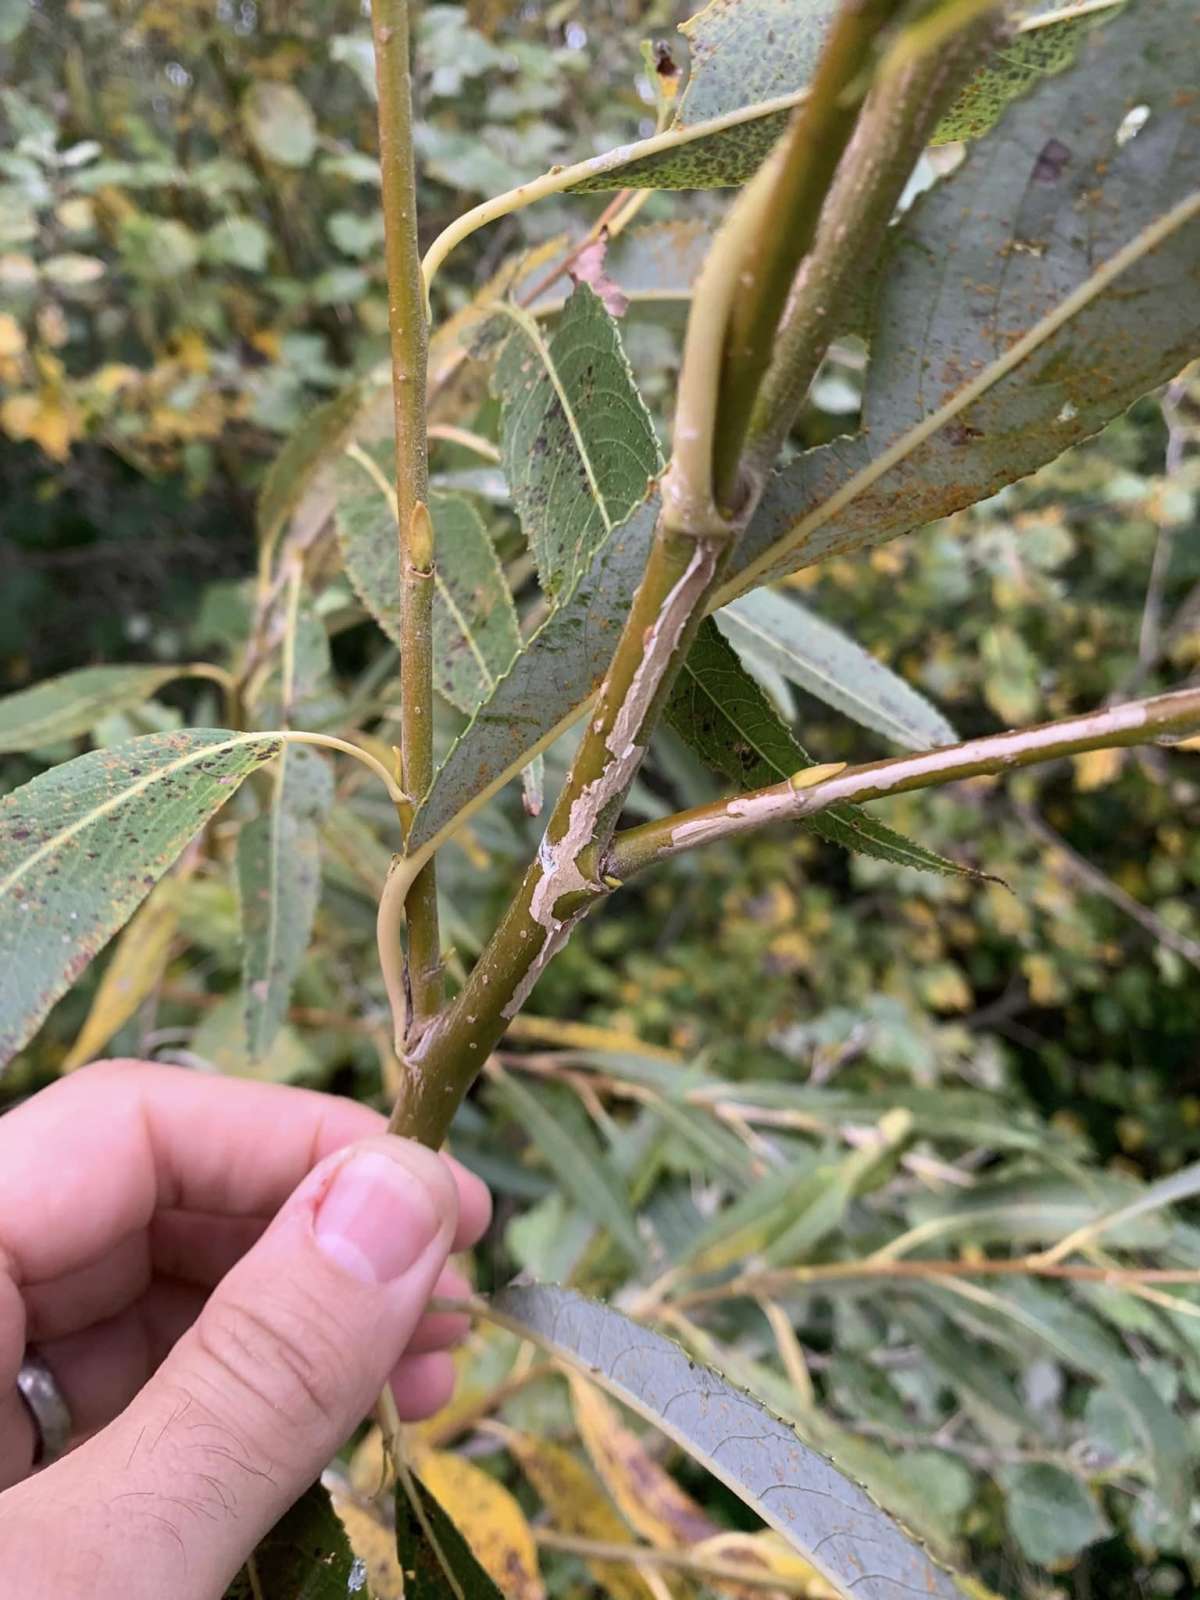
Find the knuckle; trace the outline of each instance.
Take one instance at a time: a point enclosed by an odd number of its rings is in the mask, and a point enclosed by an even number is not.
[[[227,1387],[246,1392],[283,1422],[307,1432],[338,1409],[346,1358],[346,1342],[329,1311],[312,1298],[301,1297],[293,1285],[286,1300],[275,1300],[268,1314],[248,1301],[218,1298],[208,1304],[195,1327],[202,1353],[218,1370]]]

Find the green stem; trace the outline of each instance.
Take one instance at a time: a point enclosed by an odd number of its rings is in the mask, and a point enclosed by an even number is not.
[[[580,858],[608,846],[623,802],[644,755],[647,739],[724,565],[729,546],[727,535],[691,537],[660,524],[647,566],[569,776],[553,812],[541,846],[505,916],[453,1004],[424,1035],[412,1055],[413,1068],[404,1114],[414,1135],[433,1145],[443,1138],[459,1102],[546,967],[591,905],[608,894],[610,885],[579,871]]]
[[[372,13],[378,92],[381,185],[388,284],[396,453],[396,489],[401,577],[401,785],[414,803],[427,792],[433,777],[432,609],[434,578],[432,529],[427,509],[427,439],[426,434],[427,322],[417,237],[408,0],[373,0]],[[412,881],[407,900],[409,1031],[437,1011],[443,995],[435,867],[431,860]]]
[[[728,506],[735,500],[742,448],[761,381],[770,362],[774,338],[797,268],[814,241],[826,196],[858,118],[880,34],[895,17],[904,0],[843,0],[817,64],[807,99],[793,114],[775,173],[767,225],[746,241],[739,272],[740,292],[734,297],[726,330],[713,468],[717,505]]]

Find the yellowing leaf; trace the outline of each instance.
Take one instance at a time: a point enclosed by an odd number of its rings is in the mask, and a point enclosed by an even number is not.
[[[668,1548],[692,1545],[715,1534],[716,1528],[701,1508],[648,1453],[637,1436],[622,1423],[616,1410],[593,1385],[572,1375],[571,1384],[574,1413],[580,1436],[596,1469],[617,1506],[634,1529],[654,1545]]]
[[[515,1432],[507,1437],[509,1447],[540,1497],[557,1531],[610,1544],[634,1544],[627,1526],[610,1503],[592,1471],[566,1449],[547,1440]],[[654,1600],[653,1591],[632,1564],[588,1561],[589,1570],[603,1593],[615,1600]]]
[[[694,1547],[691,1553],[699,1561],[710,1562],[716,1566],[746,1566],[747,1575],[761,1576],[764,1571],[785,1581],[791,1594],[798,1591],[792,1585],[801,1585],[799,1592],[807,1600],[839,1600],[839,1592],[823,1579],[809,1563],[795,1553],[778,1534],[766,1529],[759,1533],[726,1532],[717,1534]],[[735,1594],[749,1600],[765,1600],[764,1591],[759,1587],[742,1589],[727,1583],[713,1584],[727,1594]]]
[[[381,1518],[352,1498],[334,1494],[332,1500],[334,1508],[345,1530],[354,1554],[365,1565],[368,1591],[373,1600],[402,1600],[404,1593],[403,1573],[397,1556],[394,1530],[384,1524]]]
[[[26,347],[26,338],[23,330],[16,318],[9,313],[0,313],[0,358],[10,358],[18,356],[23,353]]]
[[[545,1590],[540,1575],[536,1543],[528,1522],[513,1494],[487,1472],[452,1452],[432,1451],[421,1455],[416,1463],[420,1478],[460,1531],[480,1563],[509,1600],[544,1600]]]
[[[1119,748],[1092,750],[1073,757],[1075,788],[1083,793],[1101,788],[1113,782],[1119,774],[1124,761],[1125,751]]]
[[[62,1064],[62,1072],[69,1072],[98,1057],[115,1033],[129,1020],[162,979],[178,923],[178,912],[173,893],[174,885],[169,881],[159,885],[134,916],[121,935],[99,985],[84,1024]]]
[[[49,457],[64,463],[69,456],[71,444],[80,432],[78,413],[64,398],[50,392],[21,394],[10,397],[0,407],[0,427],[15,440],[29,440],[38,444]]]

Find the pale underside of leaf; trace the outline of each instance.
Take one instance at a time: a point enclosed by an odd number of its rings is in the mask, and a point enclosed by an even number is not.
[[[716,615],[717,625],[736,650],[755,653],[798,687],[905,749],[929,749],[958,742],[954,728],[924,697],[845,634],[795,600],[766,588],[740,598]]]
[[[147,735],[107,750],[92,752],[42,774],[0,801],[0,1062],[6,1061],[29,1039],[54,1001],[72,984],[107,940],[122,926],[194,834],[252,771],[279,753],[281,740],[266,734],[236,734],[221,729]]]
[[[511,1287],[496,1297],[492,1310],[516,1331],[525,1331],[666,1434],[779,1532],[842,1594],[853,1600],[909,1600],[914,1593],[936,1600],[961,1600],[962,1592],[948,1571],[941,1567],[857,1485],[799,1440],[793,1430],[713,1371],[695,1365],[677,1345],[610,1308],[557,1288]]]
[[[1194,270],[1200,239],[1200,139],[1188,96],[1194,87],[1194,53],[1177,46],[1196,19],[1188,0],[1158,0],[1152,7],[1133,6],[1089,37],[1077,63],[1016,104],[952,175],[920,198],[893,234],[874,312],[861,434],[806,453],[771,478],[719,599],[722,603],[769,577],[894,537],[987,497],[1092,434],[1186,364],[1199,345],[1200,282]],[[1142,104],[1150,114],[1136,137],[1117,136],[1130,109]]]

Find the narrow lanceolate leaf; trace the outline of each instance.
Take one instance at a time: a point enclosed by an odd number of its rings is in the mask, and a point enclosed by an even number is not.
[[[630,607],[651,546],[658,505],[656,497],[637,509],[600,549],[571,599],[558,605],[521,652],[449,752],[414,820],[409,846],[416,849],[443,835],[521,771],[533,756],[567,728],[600,684]]]
[[[609,1545],[634,1545],[633,1537],[590,1468],[562,1445],[527,1434],[510,1434],[505,1441],[542,1501],[555,1531]],[[612,1600],[655,1600],[655,1592],[632,1563],[588,1559],[587,1566],[601,1594]]]
[[[440,1451],[422,1451],[417,1465],[422,1483],[464,1538],[477,1560],[508,1600],[544,1600],[545,1592],[540,1573],[536,1541],[524,1511],[514,1496],[497,1478],[457,1453]]]
[[[253,1554],[254,1574],[242,1570],[227,1591],[224,1600],[370,1600],[364,1563],[356,1557],[325,1489],[318,1482],[293,1506],[260,1543]]]
[[[486,528],[473,504],[461,494],[434,494],[429,498],[436,543],[435,595],[433,609],[435,687],[451,704],[470,714],[491,694],[520,647],[515,605]],[[360,599],[393,641],[400,644],[401,585],[394,497],[386,469],[375,456],[355,448],[344,459],[337,476],[337,528],[347,573]]]
[[[574,1118],[567,1108],[578,1109],[572,1097],[551,1103],[548,1097],[527,1088],[514,1077],[507,1074],[496,1078],[494,1090],[518,1126],[524,1128],[561,1183],[588,1217],[606,1229],[633,1260],[638,1260],[644,1250],[622,1180],[606,1156],[585,1118]]]
[[[802,98],[836,6],[836,0],[712,0],[680,29],[687,36],[692,69],[669,132],[623,148],[609,159],[599,160],[571,186],[577,193],[625,187],[677,189],[739,186],[752,175],[783,130],[792,107]],[[1079,13],[1044,22],[1032,17],[997,49],[994,56],[964,88],[936,131],[935,143],[976,138],[987,131],[1011,100],[1070,62],[1083,34],[1098,21],[1096,11],[1081,8]]]
[[[673,1343],[614,1310],[559,1288],[513,1287],[499,1294],[494,1307],[507,1324],[526,1331],[669,1436],[790,1542],[847,1600],[899,1600],[914,1593],[935,1600],[961,1600],[962,1593],[949,1572],[942,1568],[858,1486],[798,1439],[793,1430],[713,1371],[696,1365]]]
[[[739,598],[717,615],[717,625],[741,658],[758,661],[823,702],[906,749],[928,749],[957,742],[958,735],[943,715],[912,687],[846,635],[794,599],[766,588]]]
[[[85,1022],[60,1069],[67,1073],[98,1057],[112,1038],[155,990],[163,976],[178,927],[178,912],[173,883],[169,880],[158,885],[122,931],[96,991]]]
[[[267,472],[259,492],[257,518],[260,542],[269,548],[307,494],[318,474],[335,461],[359,418],[370,391],[366,385],[357,383],[349,386],[334,399],[314,409],[290,436]]]
[[[248,774],[280,752],[280,738],[210,729],[144,736],[52,768],[0,801],[0,1063],[5,1062],[30,1038],[49,1009],[138,906],[197,830],[235,791]]]
[[[633,381],[614,320],[588,285],[578,285],[551,334],[528,312],[505,304],[488,330],[503,341],[494,366],[493,391],[503,404],[501,451],[505,475],[544,589],[553,600],[570,598],[600,547],[646,496],[649,482],[662,465],[651,419]]]
[[[988,496],[1084,439],[1185,365],[1198,349],[1200,218],[1188,206],[1200,190],[1200,129],[1194,116],[1195,50],[1180,46],[1196,29],[1192,0],[1160,0],[1130,7],[1085,38],[1077,63],[1014,104],[953,174],[921,198],[894,232],[874,311],[862,434],[807,452],[772,479],[740,549],[722,600],[765,578],[894,537]],[[1136,134],[1123,124],[1129,110],[1142,105],[1149,114]],[[942,424],[926,439],[914,430],[948,407]],[[1029,351],[1008,371],[1022,338]],[[1152,229],[1161,222],[1170,231],[1156,241]]]
[[[488,1600],[504,1600],[504,1596],[477,1559],[466,1540],[428,1489],[410,1473],[405,1474],[411,1494],[398,1484],[395,1497],[397,1554],[405,1577],[405,1600]]]
[[[580,1437],[596,1470],[629,1525],[656,1548],[690,1547],[718,1533],[718,1526],[655,1459],[594,1385],[572,1374],[571,1381],[572,1408]]]
[[[813,764],[711,619],[705,620],[678,677],[666,709],[667,720],[705,761],[745,790],[783,781]],[[846,804],[816,814],[807,825],[829,842],[900,865],[975,876],[971,870],[919,845],[875,819],[860,806]]]
[[[0,754],[33,750],[84,734],[106,716],[131,709],[147,700],[164,684],[190,670],[175,666],[102,666],[72,671],[0,699]]]
[[[258,1061],[267,1056],[286,1014],[294,982],[307,949],[320,893],[319,825],[333,801],[333,778],[328,764],[313,748],[286,746],[279,759],[269,810],[244,825],[237,840],[237,873],[244,945],[243,1000],[249,1058]]]

